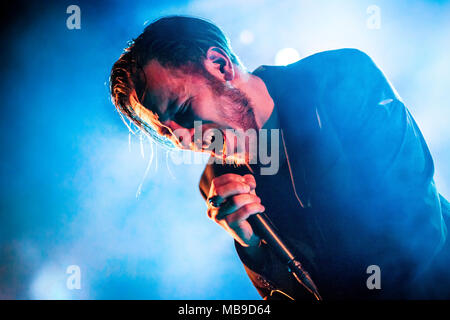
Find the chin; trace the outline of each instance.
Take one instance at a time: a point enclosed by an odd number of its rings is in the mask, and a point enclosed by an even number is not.
[[[243,165],[249,163],[249,154],[231,154],[210,152],[211,156],[216,162],[221,163],[231,164],[238,165]]]

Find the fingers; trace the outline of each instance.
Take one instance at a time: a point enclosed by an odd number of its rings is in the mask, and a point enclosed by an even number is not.
[[[213,179],[213,183],[216,187],[229,182],[234,181],[245,183],[245,178],[242,176],[237,174],[229,173],[217,177]]]
[[[216,194],[222,198],[223,199],[239,194],[245,193],[249,193],[251,190],[249,185],[245,183],[233,181],[234,182],[229,182],[226,184],[218,186],[215,189]]]
[[[219,220],[222,219],[227,215],[235,211],[248,204],[255,203],[261,203],[261,199],[256,195],[247,193],[249,194],[241,194],[230,197],[219,209],[215,219]]]
[[[231,229],[235,229],[239,226],[241,222],[247,220],[250,216],[255,214],[264,212],[265,211],[265,207],[259,203],[250,203],[243,206],[239,209],[231,214],[230,214],[226,216],[221,220],[224,220],[228,225]]]
[[[252,189],[256,188],[256,183],[251,175],[242,176],[240,175],[230,173],[217,177],[212,180],[209,197],[208,198],[210,199],[215,196],[214,202],[220,204],[224,202],[225,198],[235,195],[243,193],[249,193]]]
[[[265,211],[264,207],[261,203],[261,199],[255,194],[256,184],[255,177],[249,173],[243,176],[236,174],[229,173],[215,178],[212,181],[208,197],[209,204],[207,213],[209,217],[223,227],[240,243],[244,245],[259,244],[259,238],[254,234],[250,224],[246,221],[249,216]]]

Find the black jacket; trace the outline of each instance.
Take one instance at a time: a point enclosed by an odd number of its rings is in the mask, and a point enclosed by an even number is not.
[[[283,135],[292,175],[283,156],[278,174],[274,176],[255,175],[258,185],[256,191],[266,208],[266,212],[282,236],[293,248],[305,268],[311,275],[324,299],[359,298],[431,298],[449,296],[450,284],[446,266],[448,251],[446,244],[447,230],[445,220],[450,214],[449,204],[437,191],[433,181],[434,167],[432,158],[420,130],[400,98],[381,71],[367,55],[356,49],[342,49],[318,53],[287,66],[263,66],[252,72],[264,81],[273,100]],[[261,247],[261,257],[251,258],[246,255],[246,250],[236,242],[236,249],[250,278],[263,298],[271,298],[277,290],[297,299],[309,298],[304,289],[296,284],[268,248]],[[201,193],[206,200],[212,178],[227,172],[248,173],[247,168],[216,164],[209,164],[205,169],[200,182]],[[366,269],[372,265],[380,266],[381,273],[381,289],[369,290],[366,283],[369,276]],[[439,272],[439,283],[431,287],[427,285]]]

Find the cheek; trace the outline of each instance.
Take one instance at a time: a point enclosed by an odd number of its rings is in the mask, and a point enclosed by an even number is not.
[[[202,121],[215,123],[220,126],[228,127],[228,123],[226,121],[226,102],[224,97],[217,95],[211,87],[205,83],[195,96],[195,101],[193,104],[193,110],[196,116]]]
[[[217,113],[218,110],[217,99],[214,99],[210,93],[205,89],[200,95],[195,97],[195,105],[193,105],[194,112],[201,120],[206,121],[211,121],[215,122],[218,120]]]
[[[207,121],[212,121],[214,118],[214,107],[207,101],[199,101],[196,106],[194,111],[200,120]]]

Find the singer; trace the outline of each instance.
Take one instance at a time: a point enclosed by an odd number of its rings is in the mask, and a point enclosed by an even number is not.
[[[323,299],[404,299],[415,298],[438,299],[450,297],[449,250],[447,234],[450,212],[450,205],[435,187],[433,161],[425,141],[414,119],[393,87],[370,57],[357,49],[342,49],[317,53],[288,66],[262,66],[250,73],[233,52],[227,38],[217,26],[205,20],[186,16],[162,17],[148,25],[119,58],[112,68],[110,79],[111,96],[116,108],[142,130],[164,144],[170,142],[179,148],[211,153],[211,158],[200,180],[200,190],[207,203],[209,217],[224,228],[234,239],[236,250],[251,280],[264,299],[311,299],[310,295],[287,271],[249,222],[249,217],[263,212],[315,282]],[[367,270],[379,270],[375,280]]]

